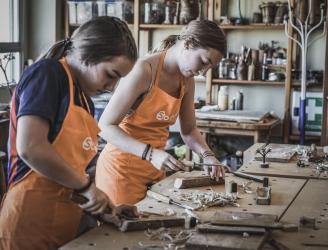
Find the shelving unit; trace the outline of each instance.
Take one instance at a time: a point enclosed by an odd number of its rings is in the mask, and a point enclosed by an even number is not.
[[[252,24],[250,25],[219,25],[221,29],[226,30],[269,30],[283,30],[284,28],[284,26],[280,24]]]
[[[290,134],[291,128],[291,105],[292,89],[299,87],[298,81],[292,81],[291,77],[292,65],[295,65],[297,51],[295,47],[294,41],[288,40],[287,45],[287,61],[286,65],[266,65],[270,68],[286,71],[286,80],[277,82],[269,81],[242,81],[226,79],[214,79],[212,70],[208,70],[206,77],[206,103],[211,103],[213,99],[213,93],[216,93],[217,89],[220,85],[258,87],[263,88],[268,87],[283,88],[284,92],[284,104],[283,127],[283,138],[284,144],[294,140],[299,136]],[[151,49],[153,38],[153,32],[156,30],[173,32],[172,34],[179,32],[184,25],[144,24],[141,21],[140,15],[143,4],[142,0],[134,0],[134,13],[133,24],[129,24],[130,29],[132,30],[139,50],[139,55],[143,55]],[[233,32],[250,32],[257,31],[262,33],[273,31],[284,32],[284,24],[249,24],[247,25],[219,25],[228,36]],[[212,20],[219,20],[223,8],[222,3],[227,4],[231,4],[230,0],[208,0],[207,5],[207,19]],[[327,98],[323,98],[323,118],[321,144],[328,145],[328,118],[326,114],[328,109]],[[323,85],[318,84],[309,86],[312,90],[319,88],[323,90],[324,97],[328,97],[328,88],[325,83],[328,81],[328,74],[326,69],[324,75]],[[80,25],[73,24],[69,24],[68,19],[68,11],[66,6],[66,18],[65,25],[67,37]],[[325,68],[328,68],[328,46],[326,42],[326,55]],[[288,28],[289,35],[293,32],[289,23]],[[294,7],[296,0],[291,0]],[[326,17],[328,12],[326,9]]]
[[[256,80],[251,81],[245,80],[239,80],[221,79],[213,79],[212,82],[213,85],[220,85],[224,84],[225,85],[248,85],[252,86],[252,85],[271,86],[284,86],[285,84],[285,82],[266,81]]]
[[[285,144],[289,141],[290,119],[290,107],[291,85],[291,66],[292,62],[291,57],[292,55],[293,45],[291,41],[288,41],[287,52],[287,65],[268,65],[269,68],[284,70],[286,71],[286,77],[285,81],[274,82],[272,81],[265,81],[257,80],[255,81],[222,79],[212,79],[210,84],[208,86],[206,100],[207,103],[211,103],[212,97],[213,96],[212,89],[213,86],[227,85],[246,86],[269,87],[277,87],[284,88],[285,94],[285,108],[283,122],[283,134]],[[228,37],[230,32],[239,31],[245,32],[254,31],[264,32],[275,31],[275,30],[283,32],[284,30],[284,24],[250,24],[248,25],[220,25]],[[222,14],[223,6],[229,5],[229,1],[221,0],[217,0],[215,14],[216,14],[215,19],[219,19]],[[289,31],[291,31],[290,28],[289,26]]]

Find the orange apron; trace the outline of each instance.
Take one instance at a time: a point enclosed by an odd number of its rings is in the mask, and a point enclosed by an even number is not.
[[[149,161],[143,160],[136,155],[124,152],[108,143],[105,148],[101,153],[98,159],[96,171],[96,185],[108,195],[114,204],[134,204],[144,198],[147,190],[147,186],[159,181],[165,177],[164,172],[159,170],[152,165]],[[125,117],[119,126],[129,135],[134,138],[157,149],[164,149],[169,133],[168,127],[174,124],[178,116],[184,91],[183,79],[181,79],[180,86],[180,94],[179,98],[175,98],[159,88],[160,76],[161,71],[166,52],[165,50],[161,55],[157,68],[155,81],[149,92],[134,113]]]
[[[60,246],[75,238],[80,222],[82,211],[78,206],[69,199],[69,194],[73,191],[54,182],[32,170],[19,181],[11,186],[3,201],[0,212],[0,249],[30,250],[45,249],[56,249]],[[69,96],[70,100],[68,110],[61,129],[52,145],[54,149],[63,159],[70,166],[82,175],[85,174],[85,169],[96,154],[97,152],[97,136],[99,129],[96,122],[90,114],[84,108],[74,105],[74,90],[73,81],[67,64],[64,58],[60,60],[68,76],[69,84]]]

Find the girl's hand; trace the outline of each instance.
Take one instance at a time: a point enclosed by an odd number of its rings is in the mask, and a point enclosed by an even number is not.
[[[92,214],[92,215],[96,215],[103,214],[107,208],[110,203],[108,196],[102,191],[96,187],[94,183],[84,192],[80,194],[89,200],[86,203],[79,205],[82,209]]]
[[[184,165],[181,161],[177,160],[172,156],[163,150],[153,149],[152,158],[151,162],[156,168],[160,170],[171,169],[175,171],[188,171],[189,169],[188,167]]]
[[[217,160],[215,156],[208,156],[204,158],[203,157],[203,161],[206,165],[204,165],[204,170],[206,171],[207,175],[211,175],[211,177],[216,179],[217,180],[220,178],[225,178],[225,172],[230,172],[230,168],[222,164]],[[210,164],[213,164],[212,167]],[[207,165],[208,163],[209,165]]]

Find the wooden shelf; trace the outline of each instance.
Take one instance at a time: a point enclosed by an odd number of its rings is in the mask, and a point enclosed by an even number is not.
[[[282,24],[252,24],[248,25],[219,25],[219,27],[225,30],[282,30],[284,29],[284,25]]]
[[[141,29],[180,29],[186,25],[176,25],[160,24],[140,24],[139,27]]]
[[[221,79],[213,79],[212,82],[212,84],[237,85],[253,85],[270,86],[284,86],[285,84],[285,82],[280,82],[266,81],[256,80],[252,81],[242,80]]]
[[[321,138],[322,137],[318,135],[318,136],[311,135],[311,136],[309,135],[306,135],[305,138],[305,140],[320,140]],[[299,135],[290,135],[289,138],[289,140],[294,141],[298,141],[300,139]]]
[[[321,88],[323,87],[323,83],[309,83],[309,81],[306,85],[307,88]],[[294,88],[301,87],[301,82],[296,80],[297,81],[293,80],[292,83],[292,87]]]

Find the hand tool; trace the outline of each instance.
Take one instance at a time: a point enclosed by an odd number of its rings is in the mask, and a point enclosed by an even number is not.
[[[279,229],[284,231],[293,232],[298,231],[298,226],[294,224],[290,224],[278,222],[274,222],[258,221],[250,219],[245,219],[241,220],[215,220],[210,222],[211,225],[228,226],[238,226],[253,227],[257,227],[271,229]]]
[[[87,198],[80,194],[75,193],[77,192],[72,192],[70,198],[73,201],[79,204],[83,204],[89,201],[88,198]],[[112,214],[112,209],[108,206],[107,206],[104,212],[103,215],[98,215],[93,215],[87,212],[86,213],[100,221],[103,222],[111,223],[111,221],[107,221],[104,216],[102,216],[106,214]],[[117,215],[120,219],[125,219],[132,220],[137,218],[132,216],[128,214],[123,211],[121,214]]]
[[[196,209],[192,207],[184,204],[179,203],[168,197],[163,195],[150,190],[147,191],[147,196],[148,196],[157,200],[168,204],[172,204],[183,208],[191,210],[195,210]]]
[[[240,226],[236,226],[232,227],[228,226],[219,226],[207,224],[201,224],[196,227],[197,231],[201,233],[223,233],[240,234],[245,233],[243,232],[254,234],[263,234],[266,232],[265,228],[260,228]]]
[[[263,183],[263,177],[255,176],[256,175],[251,175],[239,172],[230,172],[234,175],[238,177],[239,177],[252,180],[258,182]],[[218,164],[213,164],[199,163],[195,163],[194,161],[193,166],[194,169],[200,166],[222,166],[224,165]]]

